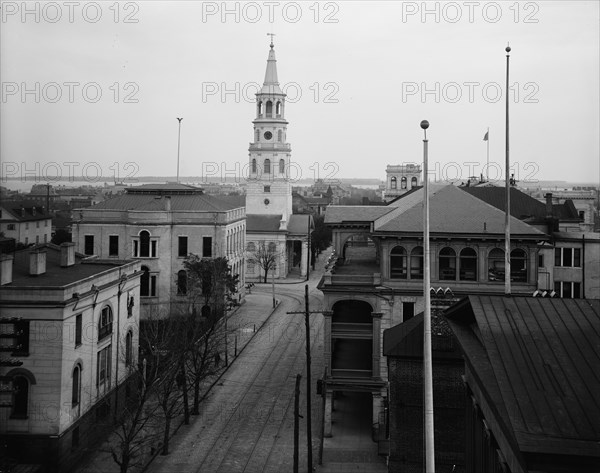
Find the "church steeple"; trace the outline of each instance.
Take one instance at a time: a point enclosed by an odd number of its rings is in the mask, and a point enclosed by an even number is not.
[[[291,183],[289,177],[290,173],[291,147],[287,140],[287,127],[288,123],[285,118],[285,95],[279,85],[276,64],[274,45],[271,37],[270,47],[263,87],[256,95],[256,117],[253,121],[253,140],[249,147],[249,179],[246,197],[246,214],[260,214],[281,215],[282,221],[286,225],[292,212]]]
[[[270,49],[269,54],[267,62],[267,66],[263,86],[260,92],[262,94],[283,94],[283,93],[279,86],[276,63],[275,51],[274,50],[274,45],[271,38]]]

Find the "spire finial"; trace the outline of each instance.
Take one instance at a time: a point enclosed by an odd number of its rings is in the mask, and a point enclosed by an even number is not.
[[[267,33],[267,36],[271,36],[271,40],[270,47],[272,49],[274,48],[273,37],[274,36],[276,35],[273,33]]]

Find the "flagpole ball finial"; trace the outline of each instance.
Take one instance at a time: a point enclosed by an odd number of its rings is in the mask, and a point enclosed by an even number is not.
[[[429,125],[429,122],[426,120],[422,120],[420,124],[421,128],[425,130],[428,129]]]
[[[508,54],[511,50],[510,46],[507,46],[505,49],[505,50]]]

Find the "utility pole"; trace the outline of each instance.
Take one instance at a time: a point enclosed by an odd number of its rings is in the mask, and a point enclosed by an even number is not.
[[[178,132],[178,141],[177,160],[177,183],[179,183],[179,168],[180,148],[180,141],[181,127],[181,123],[183,119],[183,117],[181,118],[175,118],[177,119],[179,123]]]
[[[294,414],[294,445],[293,468],[293,472],[298,473],[299,445],[299,419],[300,415],[299,410],[300,384],[301,379],[301,375],[297,374],[296,378],[295,391]]]
[[[511,296],[511,272],[510,249],[510,169],[509,146],[509,94],[510,90],[509,79],[509,62],[511,49],[509,45],[505,48],[506,54],[506,89],[505,118],[505,191],[506,189],[505,199],[505,272],[504,276],[505,280],[505,296]]]
[[[307,445],[308,451],[307,453],[308,465],[307,469],[308,473],[313,473],[312,450],[312,433],[311,410],[311,365],[310,342],[310,314],[321,314],[325,311],[309,311],[309,304],[308,285],[305,285],[305,311],[290,311],[286,314],[303,314],[305,317],[306,339],[306,363],[307,377],[306,381],[307,409],[306,419],[307,423]]]

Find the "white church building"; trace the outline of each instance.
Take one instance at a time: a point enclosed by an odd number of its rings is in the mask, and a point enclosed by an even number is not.
[[[291,147],[287,140],[287,122],[285,118],[285,95],[279,87],[274,46],[271,41],[264,83],[261,90],[256,94],[256,116],[253,122],[253,140],[249,147],[249,174],[246,197],[246,248],[248,256],[246,275],[247,280],[258,280],[264,272],[260,265],[252,262],[252,255],[263,248],[276,255],[274,278],[284,278],[291,274],[303,277],[307,276],[310,250],[309,236],[314,225],[310,214],[292,214],[292,188],[289,176],[291,153]]]

